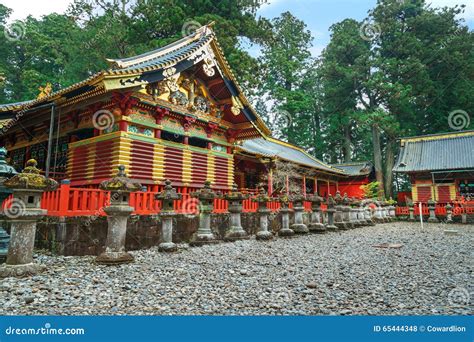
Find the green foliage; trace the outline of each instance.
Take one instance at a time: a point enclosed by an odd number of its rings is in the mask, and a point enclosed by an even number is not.
[[[214,20],[216,33],[230,64],[239,80],[247,89],[253,89],[258,83],[254,76],[258,67],[257,61],[241,48],[240,41],[244,36],[252,43],[262,43],[269,38],[269,22],[265,19],[256,17],[256,11],[266,1],[240,0],[228,0],[224,1],[210,0],[187,1],[165,0],[116,0],[112,1],[92,0],[75,0],[64,15],[50,14],[39,20],[29,17],[24,20],[24,35],[18,40],[10,41],[0,34],[0,73],[4,74],[6,81],[4,87],[0,89],[0,103],[35,99],[39,92],[38,88],[48,82],[52,82],[54,91],[80,81],[101,70],[108,68],[105,58],[124,58],[164,46],[183,37],[183,27],[188,23],[207,24]],[[4,32],[6,20],[12,11],[0,4],[0,30]]]
[[[365,198],[371,199],[375,199],[380,197],[380,192],[379,187],[380,189],[380,183],[376,181],[363,185],[361,185],[360,188],[363,192]]]

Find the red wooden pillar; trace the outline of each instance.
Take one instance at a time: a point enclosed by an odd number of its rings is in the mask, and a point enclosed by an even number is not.
[[[128,130],[128,122],[124,120],[121,120],[119,123],[119,130],[125,132],[129,131]]]
[[[59,192],[59,216],[66,216],[69,208],[69,201],[70,195],[69,197],[70,187],[70,180],[62,180],[60,185]]]
[[[328,196],[331,195],[330,187],[330,183],[328,179],[327,182],[327,194]]]
[[[155,129],[155,138],[160,139],[161,139],[161,129]]]

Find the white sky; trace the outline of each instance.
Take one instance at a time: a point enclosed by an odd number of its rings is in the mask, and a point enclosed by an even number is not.
[[[42,16],[53,12],[64,13],[67,7],[73,0],[0,0],[0,3],[14,10],[13,11],[12,19],[23,19],[29,15],[39,18]],[[466,13],[462,16],[468,20],[474,20],[474,0],[429,0],[428,2],[432,3],[434,7],[453,6],[457,4],[461,5],[462,4],[466,5]],[[297,0],[272,0],[272,4],[281,3],[288,1],[299,1]],[[357,0],[353,0],[355,6],[357,6]],[[333,1],[331,0],[321,0],[324,1]]]
[[[29,15],[32,15],[37,18],[55,12],[60,13],[64,13],[68,6],[72,1],[70,0],[0,0],[0,3],[4,5],[9,8],[13,9],[13,13],[10,19],[16,20],[17,19],[23,19]]]

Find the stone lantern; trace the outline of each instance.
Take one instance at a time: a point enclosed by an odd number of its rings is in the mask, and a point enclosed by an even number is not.
[[[41,208],[41,198],[44,191],[55,190],[58,186],[57,182],[40,174],[36,160],[32,159],[27,161],[26,166],[22,172],[5,181],[4,186],[13,190],[13,199],[9,208],[6,208],[3,213],[8,218],[11,223],[11,239],[7,257],[6,264],[0,268],[0,277],[33,275],[41,271],[42,267],[33,262],[33,253],[37,221],[46,215],[47,211]]]
[[[359,226],[357,216],[357,211],[355,203],[355,200],[352,198],[348,198],[348,202],[349,212],[348,211],[349,217],[349,221],[351,225],[351,228],[355,228]]]
[[[361,214],[361,210],[360,207],[361,201],[355,198],[354,197],[351,203],[352,211],[353,212],[351,212],[353,216],[353,222],[355,227],[361,227],[365,225],[364,220]]]
[[[249,195],[239,192],[238,189],[237,184],[234,183],[233,186],[232,191],[223,197],[228,201],[228,210],[230,214],[229,226],[229,230],[226,234],[224,238],[225,241],[233,241],[245,239],[248,239],[249,237],[246,231],[242,228],[241,221],[241,215],[243,207],[242,203],[245,199],[249,198]]]
[[[292,196],[294,215],[294,222],[291,226],[291,229],[297,234],[307,234],[309,231],[308,227],[304,224],[303,218],[304,206],[304,201],[306,200],[306,196],[300,192],[299,192]]]
[[[162,207],[160,213],[161,218],[162,216],[162,235],[163,241],[158,247],[159,251],[166,252],[173,252],[177,250],[177,246],[172,242],[173,226],[173,217],[177,214],[174,210],[174,200],[182,200],[182,194],[177,193],[175,188],[172,187],[170,180],[165,180],[165,185],[163,191],[155,195],[155,199],[162,201]]]
[[[197,198],[199,201],[199,225],[198,230],[191,239],[190,246],[201,246],[205,244],[211,244],[218,243],[211,229],[211,214],[214,208],[214,199],[219,198],[218,194],[211,190],[211,181],[206,181],[203,188],[198,191],[194,192],[190,194],[192,198]]]
[[[375,215],[374,219],[376,223],[384,223],[383,213],[382,204],[380,201],[376,201],[374,202],[376,206],[375,209]]]
[[[283,237],[290,237],[294,236],[295,232],[290,228],[290,214],[293,210],[289,208],[290,199],[288,195],[284,194],[282,194],[278,199],[280,203],[280,211],[282,219],[282,224],[281,228],[278,232],[278,236]]]
[[[334,219],[334,223],[337,228],[341,230],[345,230],[348,229],[347,223],[344,218],[344,214],[343,209],[344,209],[343,204],[343,197],[341,196],[339,191],[337,191],[335,197],[333,198],[335,205]]]
[[[408,202],[409,212],[409,218],[408,220],[413,222],[414,220],[415,222],[414,209],[414,203],[411,201]]]
[[[435,212],[436,206],[436,202],[432,200],[430,200],[427,202],[429,210],[429,215],[428,222],[434,223],[438,223],[439,221],[436,216]]]
[[[141,184],[127,177],[125,170],[125,166],[120,165],[116,176],[112,179],[103,181],[100,185],[100,189],[110,191],[110,205],[103,210],[107,213],[108,230],[106,242],[105,251],[96,258],[96,263],[111,265],[133,262],[133,256],[128,253],[125,249],[126,234],[128,218],[135,209],[129,205],[130,192],[141,191],[142,187]]]
[[[355,227],[353,222],[351,218],[351,210],[352,212],[351,204],[351,200],[348,196],[345,192],[343,198],[342,202],[343,220],[346,224],[347,229],[351,229]]]
[[[2,184],[8,179],[17,174],[17,171],[11,166],[7,164],[5,159],[7,151],[4,147],[0,147],[0,207],[3,202],[13,191]],[[10,238],[6,231],[0,226],[0,263],[5,260],[8,250],[8,246]]]
[[[268,202],[272,200],[267,194],[263,186],[260,186],[258,195],[252,200],[258,203],[258,207],[257,211],[259,215],[259,219],[260,223],[259,230],[256,235],[256,240],[269,240],[273,239],[273,234],[268,229],[268,216],[270,212],[270,209],[268,209]]]
[[[327,200],[327,209],[328,221],[325,227],[328,231],[335,231],[339,228],[334,224],[334,215],[336,211],[335,206],[336,203],[334,199],[330,194]]]
[[[315,195],[309,196],[307,200],[311,202],[312,208],[311,217],[311,221],[308,227],[309,231],[311,232],[320,233],[324,233],[326,232],[326,228],[322,222],[321,224],[321,204],[324,200],[323,198],[316,194]]]
[[[369,200],[365,200],[362,202],[363,208],[364,218],[367,225],[372,226],[376,225],[372,217],[372,212],[371,205],[373,202],[374,201],[367,199]]]
[[[449,223],[453,223],[452,215],[452,211],[453,207],[450,203],[447,203],[446,208],[446,212],[447,218],[446,222]]]

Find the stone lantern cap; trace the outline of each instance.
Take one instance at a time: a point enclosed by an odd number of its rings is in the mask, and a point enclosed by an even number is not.
[[[337,191],[335,197],[333,198],[335,202],[336,205],[339,205],[343,203],[343,198],[340,193],[341,192]]]
[[[231,192],[228,193],[224,195],[224,199],[228,200],[229,201],[241,201],[246,199],[250,197],[249,196],[248,194],[244,194],[238,191],[238,187],[236,183],[233,183],[233,184]]]
[[[342,200],[342,204],[348,206],[346,205],[350,205],[352,201],[348,196],[347,193],[344,193],[344,196]]]
[[[306,196],[302,193],[301,192],[298,192],[294,193],[291,197],[292,201],[295,202],[302,202],[306,200]]]
[[[308,196],[307,200],[311,202],[311,203],[320,204],[324,202],[324,199],[320,196],[316,194],[310,196]]]
[[[437,203],[433,200],[431,199],[427,201],[428,206],[435,206],[436,204]]]
[[[362,202],[359,200],[355,198],[352,199],[352,204],[354,207],[358,207],[360,206]]]
[[[272,199],[267,193],[262,184],[259,188],[258,194],[252,200],[253,202],[262,203],[262,204],[265,203],[272,201]]]
[[[6,159],[7,150],[3,147],[0,147],[0,178],[9,178],[17,174],[17,172],[14,167],[11,166],[7,164]]]
[[[128,177],[125,172],[125,165],[119,165],[118,170],[119,170],[116,176],[111,179],[101,182],[99,186],[100,189],[117,193],[127,193],[132,192],[139,191],[143,188],[140,183]]]
[[[278,201],[279,201],[283,209],[284,208],[288,208],[289,206],[289,204],[292,200],[291,196],[290,196],[285,193],[281,193],[278,197]]]
[[[49,191],[57,189],[58,183],[54,180],[46,177],[40,174],[40,170],[36,167],[37,165],[37,161],[33,159],[27,160],[26,166],[21,173],[19,173],[4,182],[5,186],[14,190],[36,190]]]
[[[189,195],[193,198],[196,198],[200,200],[207,200],[209,201],[219,197],[219,195],[211,189],[211,182],[207,180],[204,184],[204,187],[199,190],[195,192],[193,192]]]
[[[155,199],[160,200],[178,200],[182,199],[182,194],[176,192],[176,189],[172,187],[171,182],[168,178],[166,181],[165,179],[165,185],[163,191],[155,195]]]

